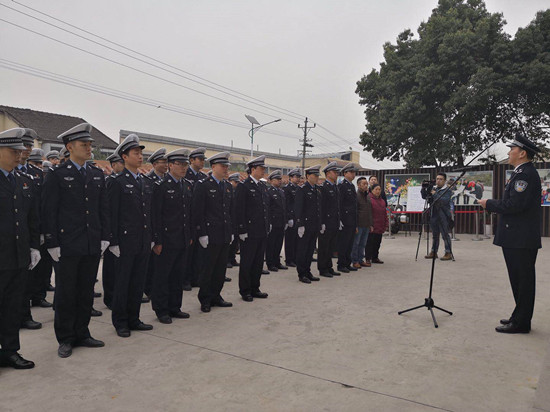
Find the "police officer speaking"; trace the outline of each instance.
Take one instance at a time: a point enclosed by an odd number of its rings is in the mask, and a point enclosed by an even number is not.
[[[539,175],[532,162],[536,153],[541,152],[538,147],[522,135],[518,134],[513,142],[509,143],[509,164],[514,167],[512,175],[506,186],[503,199],[497,200],[476,200],[479,204],[490,212],[500,214],[494,244],[502,247],[516,306],[510,318],[501,320],[501,326],[496,327],[496,331],[502,333],[529,333],[531,328],[531,319],[533,314],[535,297],[535,266],[538,250],[541,246],[541,234],[540,230],[541,214],[541,184]]]

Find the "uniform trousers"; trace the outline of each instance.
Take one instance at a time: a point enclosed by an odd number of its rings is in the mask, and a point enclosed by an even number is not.
[[[0,356],[9,356],[20,349],[19,332],[21,321],[21,302],[23,298],[28,271],[25,267],[24,269],[4,270],[0,270]]]
[[[103,295],[103,300],[106,306],[110,308],[112,307],[113,295],[114,291],[115,273],[115,264],[116,258],[108,249],[104,252],[103,259],[102,273]]]
[[[36,300],[45,299],[47,295],[47,289],[50,283],[51,274],[53,269],[51,256],[48,252],[45,244],[40,246],[41,259],[37,265],[33,270],[35,274],[34,285],[34,289],[31,295],[31,300]]]
[[[288,265],[288,263],[296,263],[296,253],[297,239],[298,237],[296,224],[292,227],[288,227],[285,233],[284,246],[285,244],[285,261]]]
[[[185,262],[186,254],[185,248],[167,248],[163,247],[160,255],[155,255],[155,273],[153,277],[152,300],[152,307],[158,317],[169,315],[180,311],[182,306],[183,286],[183,279],[185,271]]]
[[[136,327],[139,322],[139,317],[148,261],[150,256],[150,251],[135,254],[131,253],[121,253],[120,257],[116,259],[115,268],[116,271],[112,307],[112,322],[115,329]]]
[[[535,299],[535,286],[536,280],[535,269],[535,265],[538,252],[538,249],[526,249],[502,248],[506,264],[514,298],[516,305],[510,319],[520,327],[531,328],[531,319],[533,315]]]
[[[332,259],[333,253],[337,246],[338,230],[328,230],[327,228],[323,234],[319,234],[318,239],[317,267],[320,273],[328,273],[333,267]]]
[[[277,267],[281,264],[280,259],[280,253],[282,248],[284,236],[284,227],[273,227],[267,238],[266,255],[266,263],[268,268],[273,266]]]
[[[305,276],[311,273],[311,264],[318,234],[318,231],[312,230],[306,228],[304,235],[300,238],[299,236],[297,241],[296,262],[297,266],[298,276],[301,277]]]
[[[144,286],[144,292],[148,297],[152,296],[153,284],[154,284],[153,279],[154,276],[156,272],[156,270],[154,266],[155,264],[155,256],[156,256],[153,251],[151,254],[148,263],[145,281]]]
[[[94,286],[100,261],[100,255],[86,255],[84,256],[61,256],[56,273],[55,307],[54,330],[59,343],[68,343],[73,344],[79,341],[90,337],[89,325],[93,303]]]
[[[208,244],[207,248],[203,250],[206,261],[204,269],[199,278],[199,287],[198,298],[201,304],[211,304],[221,300],[221,292],[224,285],[226,272],[227,268],[228,256],[230,245],[229,243],[225,244]]]
[[[239,245],[239,240],[238,235],[236,232],[234,235],[234,239],[231,243],[229,248],[228,259],[228,263],[231,263],[236,262],[236,255]]]
[[[353,226],[348,226],[344,225],[338,236],[338,267],[348,267],[352,264],[351,255],[355,233],[356,228]]]
[[[240,241],[240,254],[241,258],[239,270],[239,293],[243,296],[258,292],[260,287],[260,280],[263,267],[263,263],[266,246],[266,237],[258,238],[253,238],[247,237],[245,241]]]
[[[186,249],[187,253],[186,262],[187,262],[184,277],[184,285],[186,284],[190,285],[194,287],[198,286],[198,282],[201,273],[204,267],[205,259],[202,248],[199,243],[198,238],[195,238],[192,244]]]

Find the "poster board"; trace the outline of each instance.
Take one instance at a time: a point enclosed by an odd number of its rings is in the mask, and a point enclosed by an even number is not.
[[[412,212],[420,212],[424,210],[425,203],[425,199],[422,198],[421,193],[421,186],[409,186],[407,193],[407,201],[406,210]]]
[[[475,199],[493,199],[493,171],[467,171],[464,175],[452,190],[452,199],[456,207],[457,206],[473,206]],[[458,172],[447,172],[447,184],[451,179],[455,180],[461,174]]]
[[[430,175],[426,173],[427,174],[392,174],[384,175],[384,188],[388,201],[388,205],[400,205],[407,206],[407,211],[409,200],[413,203],[417,209],[420,202],[423,208],[424,201],[421,197],[420,192],[422,181],[430,179]],[[419,189],[413,189],[409,198],[409,192],[412,187]]]
[[[550,206],[550,169],[536,169],[540,177],[541,183],[541,206]],[[506,184],[511,179],[512,170],[506,170]]]

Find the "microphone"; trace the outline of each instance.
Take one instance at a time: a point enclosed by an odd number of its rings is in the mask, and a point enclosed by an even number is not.
[[[471,170],[477,167],[478,166],[465,166],[463,167],[454,169],[452,172],[462,172]]]

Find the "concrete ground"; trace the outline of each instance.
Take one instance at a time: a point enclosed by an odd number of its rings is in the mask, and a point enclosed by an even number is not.
[[[195,290],[184,293],[184,310],[192,314],[189,320],[175,320],[172,325],[159,324],[148,304],[142,306],[142,320],[155,326],[152,332],[135,332],[127,340],[117,337],[101,299],[96,299],[95,308],[105,311],[102,317],[91,319],[92,336],[106,341],[106,347],[97,349],[76,348],[69,359],[58,359],[53,329],[53,312],[49,309],[33,309],[35,319],[45,323],[39,331],[21,331],[22,354],[37,363],[36,369],[26,371],[0,370],[0,411],[218,411],[264,410],[269,411],[531,411],[550,410],[550,358],[545,359],[550,340],[550,239],[545,239],[538,260],[537,300],[531,335],[500,335],[493,330],[500,319],[511,314],[513,300],[500,248],[492,246],[490,239],[474,243],[469,235],[458,235],[463,240],[454,243],[456,262],[437,262],[434,289],[435,304],[454,312],[452,316],[436,311],[439,328],[435,330],[428,310],[422,309],[398,316],[397,311],[423,303],[428,294],[430,261],[414,258],[418,236],[406,237],[400,234],[394,239],[384,239],[381,254],[385,264],[307,285],[298,282],[295,270],[281,271],[262,278],[262,290],[269,293],[269,299],[246,303],[238,298],[238,268],[227,271],[233,281],[225,285],[223,297],[234,304],[234,308],[215,308],[208,314],[201,313]]]

